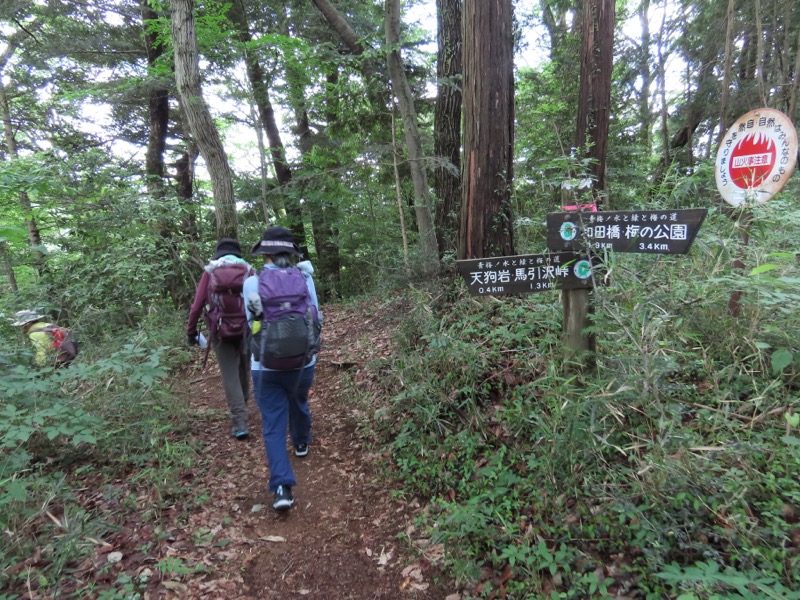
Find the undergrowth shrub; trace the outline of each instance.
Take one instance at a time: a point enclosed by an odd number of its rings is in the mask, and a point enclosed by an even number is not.
[[[81,354],[67,369],[35,368],[26,362],[28,353],[23,345],[9,358],[19,363],[6,369],[0,380],[0,395],[5,399],[0,411],[0,524],[6,540],[0,551],[0,589],[24,584],[43,596],[58,597],[71,587],[70,571],[91,554],[98,541],[114,530],[115,525],[85,503],[86,481],[102,486],[102,482],[130,476],[132,486],[145,488],[152,503],[136,507],[145,519],[157,519],[163,506],[169,505],[171,496],[180,493],[177,481],[170,473],[191,464],[195,453],[183,435],[186,407],[170,390],[169,372],[187,360],[187,352],[174,349],[174,340],[182,338],[183,317],[169,311],[151,310],[140,329],[82,346]]]
[[[576,372],[562,361],[558,296],[545,294],[497,299],[468,297],[460,283],[437,295],[418,291],[397,336],[400,348],[383,375],[382,392],[375,397],[377,442],[390,446],[394,476],[403,481],[408,492],[431,499],[421,524],[446,551],[446,565],[481,598],[503,593],[515,598],[583,598],[632,594],[648,598],[800,598],[800,504],[797,367],[800,333],[795,311],[777,308],[797,304],[795,261],[752,244],[747,250],[748,270],[731,274],[730,265],[740,249],[729,242],[732,224],[712,213],[709,234],[688,257],[616,257],[609,286],[595,289],[593,330],[599,340],[596,371]],[[727,312],[732,292],[742,291],[739,317]]]

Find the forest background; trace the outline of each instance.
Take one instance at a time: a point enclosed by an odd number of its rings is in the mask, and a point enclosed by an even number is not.
[[[236,235],[247,248],[269,223],[290,226],[313,263],[324,303],[375,296],[375,312],[394,293],[411,303],[377,396],[363,397],[374,442],[392,448],[390,470],[407,489],[430,502],[422,523],[445,548],[445,568],[481,597],[503,590],[515,597],[800,598],[800,438],[798,434],[798,180],[765,204],[732,211],[714,188],[713,165],[718,141],[737,116],[760,106],[776,107],[797,123],[800,88],[800,5],[790,0],[540,0],[536,2],[435,0],[436,35],[410,18],[416,2],[127,1],[83,2],[5,0],[0,7],[0,111],[5,135],[0,154],[1,415],[0,498],[5,545],[0,553],[4,583],[13,588],[23,578],[52,595],[84,552],[96,516],[74,501],[81,477],[129,473],[156,482],[191,459],[191,448],[172,435],[180,408],[170,388],[171,377],[189,358],[179,347],[195,282],[219,235]],[[591,332],[599,340],[594,369],[575,372],[564,358],[558,293],[476,301],[454,274],[454,258],[544,252],[546,214],[559,210],[566,191],[614,210],[704,207],[710,212],[688,256],[609,256],[609,284],[594,290]],[[39,369],[9,317],[20,308],[38,308],[76,331],[83,344],[80,359],[67,370]],[[56,531],[35,574],[8,571]],[[586,94],[586,68],[609,85]],[[480,101],[486,88],[497,102],[491,111]]]

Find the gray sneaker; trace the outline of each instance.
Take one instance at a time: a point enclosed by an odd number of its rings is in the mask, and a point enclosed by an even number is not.
[[[304,443],[302,444],[298,444],[294,445],[294,452],[297,457],[305,457],[308,453],[308,444]]]
[[[277,511],[282,511],[290,509],[294,502],[290,486],[280,485],[276,490],[273,503],[273,508]]]

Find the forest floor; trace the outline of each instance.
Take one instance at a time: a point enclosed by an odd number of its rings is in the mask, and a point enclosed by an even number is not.
[[[160,515],[157,524],[133,514],[98,552],[94,568],[113,557],[113,563],[95,583],[100,588],[119,580],[121,574],[135,581],[147,580],[144,598],[220,598],[233,599],[300,598],[326,600],[351,599],[415,599],[458,600],[462,597],[437,568],[443,551],[414,529],[414,516],[425,507],[416,499],[397,500],[392,493],[398,486],[381,473],[376,454],[358,430],[359,408],[353,398],[354,387],[370,387],[369,361],[390,352],[391,334],[385,312],[366,319],[357,307],[325,306],[324,348],[319,358],[311,397],[314,439],[305,458],[290,456],[299,484],[294,488],[295,506],[282,514],[272,510],[272,496],[267,489],[268,471],[261,434],[260,414],[253,400],[249,400],[250,436],[245,442],[232,439],[221,381],[212,354],[205,369],[200,371],[201,356],[186,377],[190,384],[185,391],[193,416],[190,428],[199,446],[201,468],[182,474],[183,485],[191,489]]]

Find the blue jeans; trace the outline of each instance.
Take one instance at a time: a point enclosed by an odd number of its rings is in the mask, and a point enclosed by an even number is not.
[[[264,444],[270,472],[269,483],[269,490],[274,493],[280,485],[292,486],[296,485],[295,475],[292,469],[286,444],[287,426],[294,445],[310,443],[311,439],[311,415],[308,399],[308,393],[312,385],[315,370],[313,365],[299,371],[274,371],[252,370],[254,395],[261,413]]]

